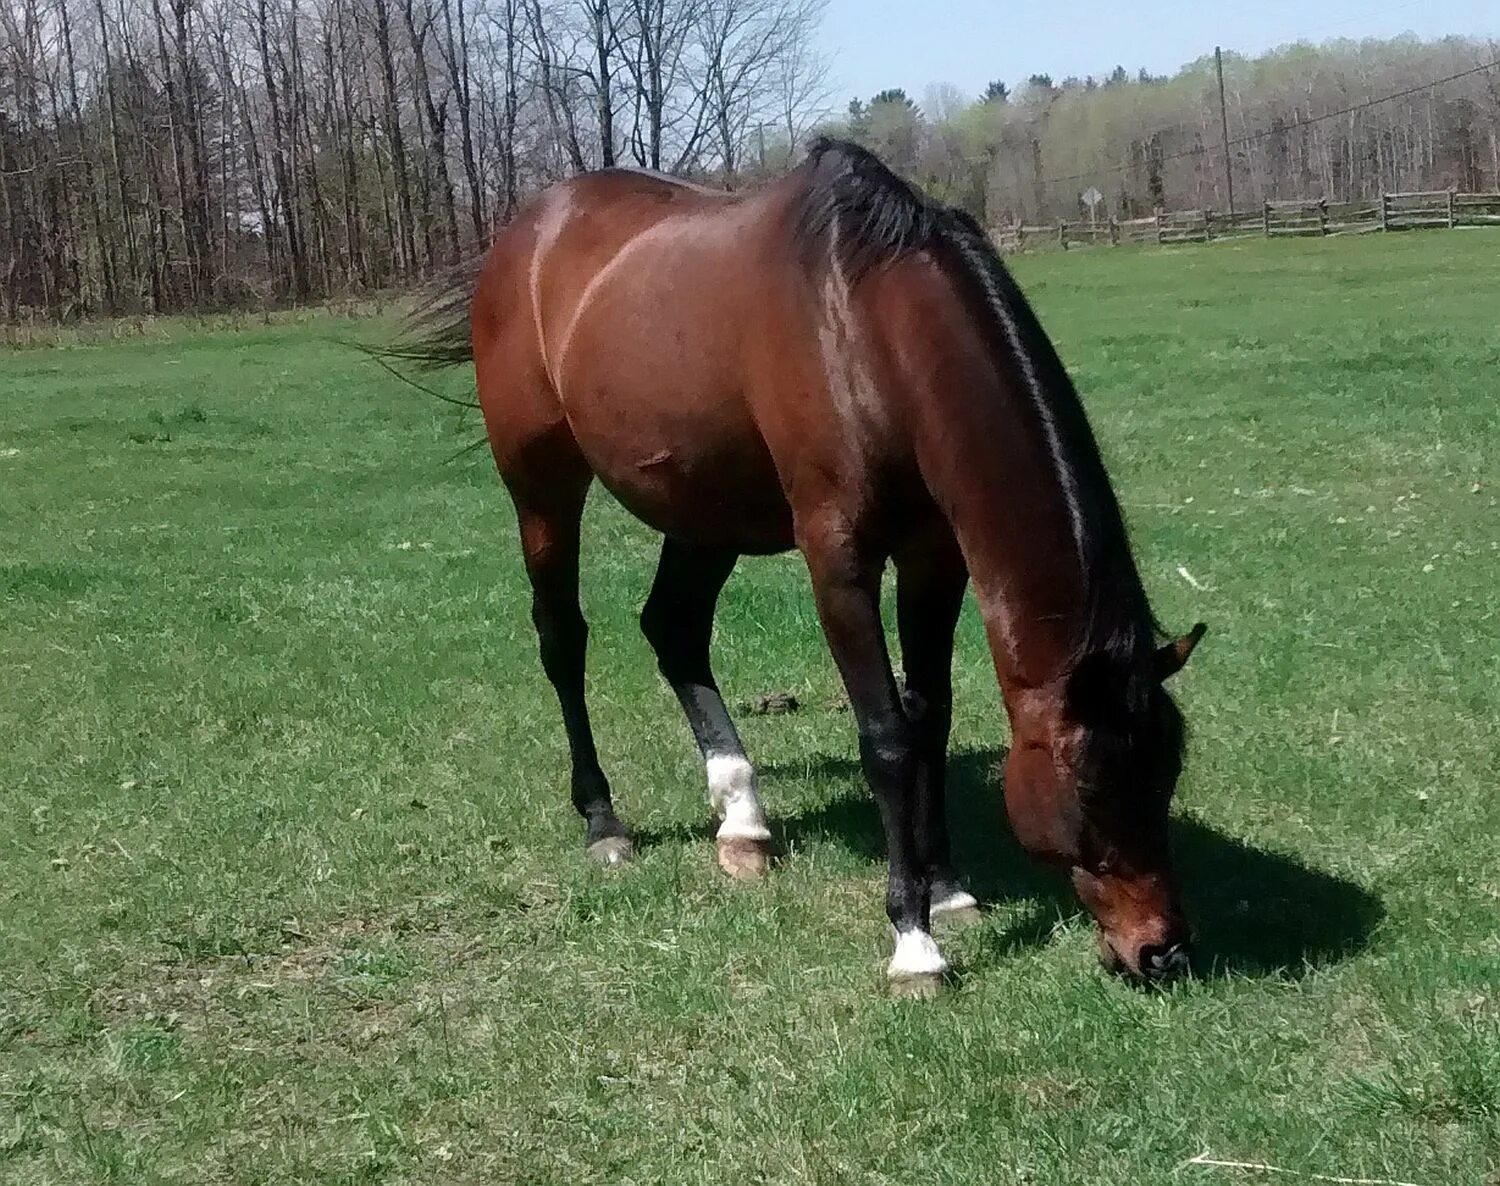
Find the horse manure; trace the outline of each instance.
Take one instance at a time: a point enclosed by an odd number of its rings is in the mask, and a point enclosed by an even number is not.
[[[759,695],[743,706],[743,710],[753,715],[781,715],[793,713],[799,710],[800,704],[793,694],[785,692],[774,692]]]

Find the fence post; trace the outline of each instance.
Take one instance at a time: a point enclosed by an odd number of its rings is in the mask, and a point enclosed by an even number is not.
[[[1164,232],[1165,226],[1165,214],[1159,210],[1156,214],[1156,221],[1157,241],[1159,245],[1165,242]]]
[[[1384,233],[1389,230],[1389,199],[1387,194],[1382,188],[1380,199],[1381,228]]]
[[[1118,246],[1120,241],[1119,226],[1117,218],[1111,214],[1109,221],[1109,238],[1111,246]]]
[[[1271,204],[1269,200],[1265,200],[1263,208],[1263,220],[1264,234],[1267,239],[1271,236]]]
[[[1327,200],[1324,198],[1319,200],[1318,206],[1319,228],[1320,237],[1328,235],[1328,221]]]
[[[1060,220],[1058,226],[1059,245],[1065,252],[1068,248],[1067,227],[1066,220]]]
[[[1456,219],[1456,190],[1450,186],[1447,196],[1448,210],[1448,229],[1455,229],[1457,224]]]

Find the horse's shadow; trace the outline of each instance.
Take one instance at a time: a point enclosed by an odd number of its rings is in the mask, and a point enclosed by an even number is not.
[[[1203,972],[1296,978],[1312,969],[1339,961],[1365,948],[1385,911],[1378,897],[1351,881],[1311,867],[1292,856],[1263,849],[1226,836],[1200,820],[1179,814],[1173,821],[1173,849],[1188,912],[1197,932],[1197,963]],[[1026,899],[1033,907],[994,938],[995,955],[1045,943],[1058,921],[1078,915],[1081,909],[1062,875],[1031,860],[1012,837],[1001,806],[1000,779],[1004,749],[954,753],[948,766],[948,810],[955,862],[966,885],[985,904]],[[778,778],[828,777],[848,787],[837,799],[791,816],[772,816],[774,842],[782,853],[812,842],[834,842],[870,862],[884,862],[885,843],[880,821],[855,760],[824,755],[810,764],[761,767],[760,776],[773,787]]]

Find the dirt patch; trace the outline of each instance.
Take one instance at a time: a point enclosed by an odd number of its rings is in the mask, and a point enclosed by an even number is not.
[[[364,1042],[401,1027],[396,1015],[410,1002],[410,987],[462,959],[478,945],[443,923],[415,931],[404,917],[348,916],[315,927],[289,920],[280,927],[280,944],[275,950],[155,960],[138,966],[130,976],[96,988],[89,997],[90,1010],[108,1027],[151,1021],[190,1033],[231,1032],[242,1028],[262,1007],[279,1005],[289,993],[312,992],[350,1013],[362,1015],[354,1030]]]

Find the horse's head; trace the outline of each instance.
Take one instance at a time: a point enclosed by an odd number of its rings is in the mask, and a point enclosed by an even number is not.
[[[1067,869],[1079,898],[1098,923],[1101,958],[1110,969],[1144,981],[1165,981],[1189,971],[1189,929],[1180,907],[1168,844],[1168,809],[1182,765],[1183,721],[1163,682],[1182,667],[1205,629],[1200,625],[1177,641],[1132,662],[1102,653],[1085,657],[1062,685],[1021,696],[1012,711],[1014,738],[1005,773],[1005,799],[1015,835],[1031,855]]]

